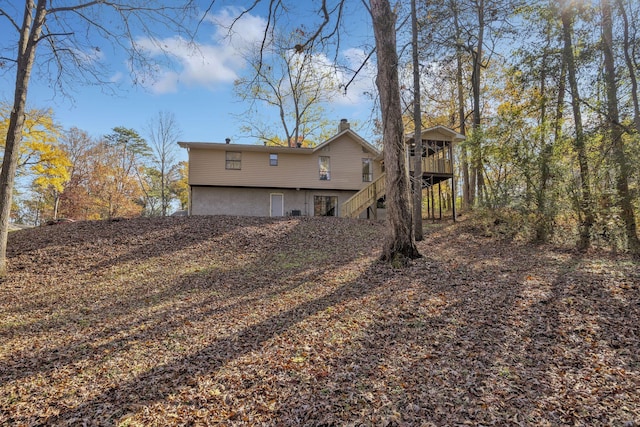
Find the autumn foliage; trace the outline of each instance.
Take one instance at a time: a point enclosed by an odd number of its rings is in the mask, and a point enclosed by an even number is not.
[[[603,252],[579,253],[573,250],[496,238],[470,220],[429,226],[418,248],[425,256],[398,270],[377,261],[384,223],[336,218],[305,218],[175,217],[167,218],[79,222],[12,232],[9,243],[9,274],[0,287],[0,425],[378,425],[430,426],[453,425],[636,425],[640,420],[640,338],[637,327],[640,316],[640,272],[637,259]]]

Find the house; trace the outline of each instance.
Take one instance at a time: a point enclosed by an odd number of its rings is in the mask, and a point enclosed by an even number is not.
[[[454,149],[455,143],[463,141],[467,138],[461,134],[443,126],[435,126],[421,131],[422,143],[422,173],[421,186],[426,192],[425,200],[427,205],[428,216],[435,219],[435,207],[439,209],[439,217],[442,218],[442,206],[450,206],[454,221],[456,217],[456,206],[455,202],[456,192],[454,174]],[[414,136],[410,135],[406,139],[408,146],[408,161],[411,177],[415,176],[414,170],[416,153]],[[450,180],[450,187],[449,200],[443,200],[442,184]],[[419,182],[416,178],[412,182]],[[436,204],[436,193],[438,202]]]
[[[385,178],[382,154],[350,128],[348,121],[342,118],[336,135],[316,147],[278,147],[224,143],[179,142],[180,146],[187,149],[189,154],[189,182],[190,192],[189,215],[304,216],[379,217],[378,204],[385,195]],[[455,219],[455,198],[453,156],[454,143],[464,140],[464,136],[448,128],[438,126],[423,130],[422,175],[422,187],[428,190],[427,202],[433,216],[434,188],[438,184],[439,207],[442,208],[441,182],[451,179],[451,205]],[[406,137],[409,171],[413,176],[414,152],[413,137]]]
[[[190,199],[188,212],[192,215],[304,216],[341,216],[342,205],[362,189],[377,181],[383,176],[380,152],[351,129],[347,119],[342,119],[339,125],[338,133],[314,148],[233,144],[228,140],[224,143],[179,142],[180,146],[188,150]],[[355,214],[349,216],[367,216],[366,207]]]

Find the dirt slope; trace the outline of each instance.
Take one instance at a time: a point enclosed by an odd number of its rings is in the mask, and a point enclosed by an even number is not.
[[[584,254],[481,237],[465,223],[431,228],[419,248],[424,257],[402,271],[375,262],[386,225],[380,223],[332,218],[265,219],[228,217],[194,217],[100,222],[80,222],[13,232],[9,240],[10,277],[0,284],[0,425],[396,425],[573,425],[632,426],[640,424],[640,269],[636,259],[602,253]]]

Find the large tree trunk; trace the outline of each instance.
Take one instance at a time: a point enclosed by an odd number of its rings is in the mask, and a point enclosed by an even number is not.
[[[607,95],[607,119],[613,152],[613,157],[617,167],[616,185],[620,207],[629,249],[635,253],[640,252],[640,242],[638,238],[631,193],[629,188],[628,177],[631,169],[625,153],[622,136],[623,132],[619,122],[618,101],[613,46],[612,21],[611,5],[609,0],[601,0],[602,15],[603,47],[606,91]]]
[[[544,142],[539,165],[540,169],[540,188],[537,195],[537,204],[538,222],[536,225],[536,241],[545,242],[549,240],[553,232],[553,220],[556,213],[550,211],[549,193],[548,189],[551,182],[551,173],[550,169],[553,150],[554,145],[558,143],[562,134],[562,120],[564,113],[564,101],[566,90],[566,63],[563,58],[561,65],[558,91],[557,95],[555,115],[553,122],[553,140],[549,143]],[[545,125],[543,123],[541,134],[545,137],[546,132],[544,132]],[[541,83],[541,93],[545,93],[543,87]],[[541,68],[546,69],[545,62]],[[547,113],[541,112],[543,118]],[[545,52],[545,61],[546,63],[547,52]]]
[[[640,133],[640,103],[638,93],[638,85],[636,77],[636,67],[630,52],[633,50],[632,46],[633,42],[630,39],[629,20],[622,0],[616,0],[616,4],[619,10],[620,15],[623,20],[623,48],[625,61],[628,71],[629,78],[631,86],[631,93],[634,112],[634,123],[637,131]]]
[[[482,204],[484,200],[485,187],[484,182],[484,170],[482,156],[482,141],[483,137],[481,131],[481,75],[483,58],[484,38],[485,25],[484,14],[484,0],[477,1],[478,30],[476,47],[472,54],[473,59],[471,80],[473,97],[473,136],[472,141],[473,145],[472,152],[472,177],[475,189],[475,193],[474,202]]]
[[[42,30],[46,15],[46,0],[38,0],[37,7],[33,0],[26,0],[23,23],[21,28],[17,59],[14,101],[10,116],[0,177],[0,278],[5,277],[7,272],[6,252],[8,239],[8,229],[10,217],[13,191],[19,155],[19,149],[23,133],[28,86],[35,57],[36,46]],[[35,18],[32,14],[35,8]]]
[[[580,238],[578,244],[578,248],[582,250],[588,249],[591,245],[591,232],[595,221],[590,182],[590,172],[589,168],[581,115],[580,100],[572,42],[572,26],[573,14],[571,10],[571,6],[567,0],[561,1],[561,17],[563,32],[563,37],[564,45],[563,56],[567,66],[568,81],[572,99],[571,103],[575,125],[575,137],[574,144],[578,157],[581,182],[580,233]]]
[[[458,103],[459,129],[460,134],[466,135],[466,122],[465,99],[466,96],[463,81],[463,50],[461,38],[461,31],[458,18],[458,11],[456,5],[452,3],[452,7],[456,38],[456,80]],[[463,206],[465,210],[471,209],[472,204],[468,157],[467,147],[463,144],[460,149],[461,159],[461,168],[463,183],[462,189],[463,191]],[[454,195],[454,204],[455,202],[455,193]]]
[[[418,48],[418,31],[416,5],[416,0],[411,0],[412,41],[412,58],[413,64],[414,96],[414,139],[415,145],[413,191],[413,220],[415,240],[419,241],[423,240],[422,203],[422,183],[423,179],[422,162],[422,154],[423,148],[421,118],[421,111],[420,74]]]
[[[392,11],[388,0],[370,0],[370,3],[377,54],[377,73],[376,84],[379,89],[383,132],[384,159],[386,171],[386,190],[389,231],[383,247],[381,259],[398,266],[405,265],[409,260],[420,257],[414,241],[409,194],[409,177],[406,164],[400,95],[398,72],[398,60],[396,48],[396,15]]]
[[[539,124],[540,130],[540,146],[541,150],[539,159],[540,185],[536,195],[537,216],[536,233],[536,241],[545,242],[549,239],[551,228],[547,208],[547,202],[548,194],[547,190],[550,177],[550,162],[553,144],[547,141],[548,135],[546,131],[547,125],[547,116],[546,118],[547,102],[546,97],[542,96],[540,103],[540,120]],[[542,62],[540,68],[540,93],[544,94],[546,90],[546,80],[548,47],[546,45],[542,55]]]

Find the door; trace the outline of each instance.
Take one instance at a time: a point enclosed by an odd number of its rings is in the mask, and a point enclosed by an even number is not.
[[[314,196],[314,216],[338,216],[337,210],[338,200],[338,196]]]
[[[284,198],[283,194],[279,193],[270,193],[270,217],[279,217],[284,216]]]

